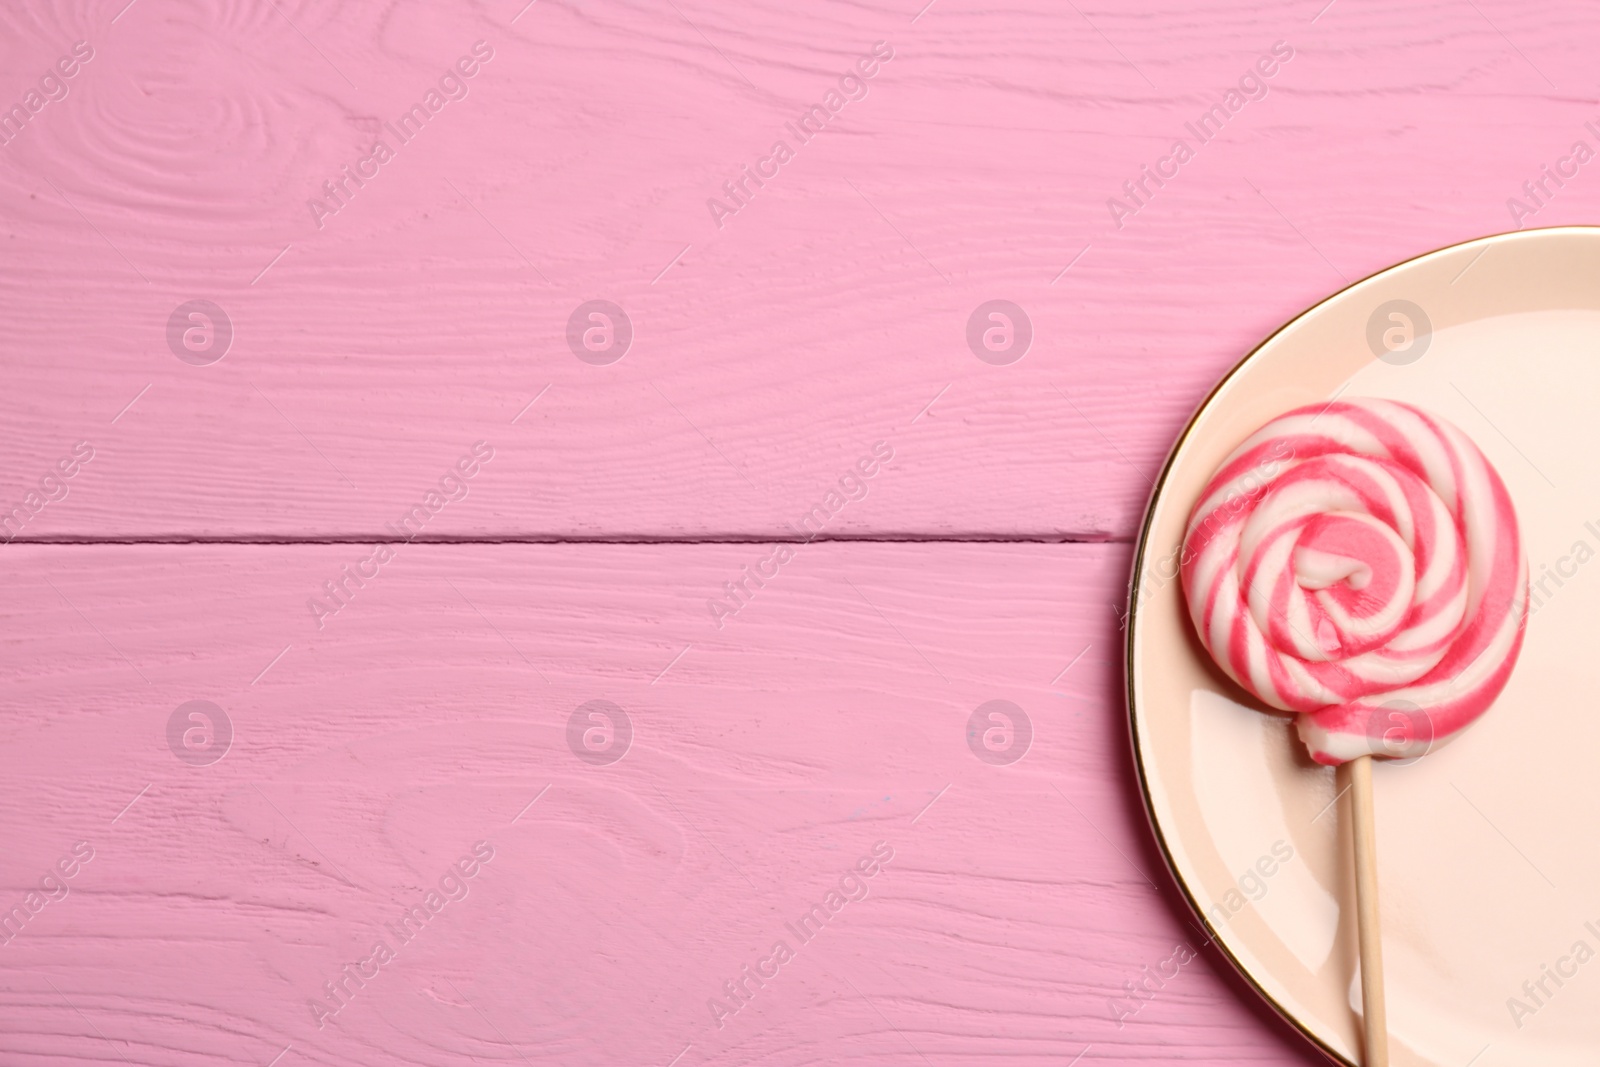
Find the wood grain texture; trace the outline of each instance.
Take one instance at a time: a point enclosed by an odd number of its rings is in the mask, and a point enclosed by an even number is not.
[[[8,13],[0,60],[18,96],[76,39],[91,41],[96,56],[0,155],[7,388],[0,397],[0,498],[9,509],[75,440],[93,441],[99,456],[70,497],[30,520],[24,538],[374,536],[479,438],[499,449],[491,487],[436,520],[428,537],[775,537],[878,439],[895,441],[901,464],[867,504],[834,517],[832,534],[1127,538],[1172,437],[1211,383],[1272,328],[1347,281],[1441,245],[1521,225],[1588,222],[1600,204],[1600,180],[1585,166],[1531,216],[1513,218],[1506,202],[1591,132],[1593,9],[1566,4],[1152,4],[1111,10],[1030,0],[998,8],[947,0],[921,5],[566,2],[362,5],[291,2],[136,4],[121,12],[62,0]],[[481,39],[495,57],[338,212],[318,220],[306,204]],[[621,362],[591,367],[567,350],[565,325],[578,303],[598,297],[625,307],[637,334]],[[1026,309],[1036,337],[1020,363],[991,367],[967,349],[964,326],[978,303],[1000,297]],[[218,302],[237,334],[221,363],[190,367],[167,349],[168,316],[196,297]],[[895,53],[821,134],[803,145],[785,129],[880,40]],[[1280,40],[1295,54],[1210,142],[1185,131]],[[1106,204],[1185,136],[1196,154],[1119,229]],[[784,138],[795,156],[719,228],[706,202]]]
[[[1128,781],[1125,727],[1103,710],[1118,698],[1116,599],[1127,557],[1117,545],[811,545],[720,632],[705,620],[702,592],[741,568],[749,546],[410,546],[318,633],[299,602],[349,557],[348,546],[122,546],[14,546],[4,554],[4,742],[10,768],[0,788],[7,908],[79,840],[95,856],[0,952],[5,1063],[263,1064],[291,1044],[283,1063],[667,1062],[691,1044],[680,1063],[1066,1063],[1092,1044],[1091,1061],[1246,1063],[1312,1063],[1315,1059],[1239,991],[1171,898]],[[231,750],[207,767],[184,764],[168,746],[167,719],[188,700],[213,701],[233,724]],[[592,699],[612,700],[632,719],[632,747],[606,767],[579,760],[566,741],[570,713]],[[980,761],[966,739],[971,711],[994,699],[1012,701],[1032,723],[1032,745],[1009,766]],[[481,839],[494,857],[405,945],[386,930]],[[894,855],[809,943],[786,930],[882,840]],[[782,939],[795,955],[719,1029],[707,1002]],[[310,1001],[383,938],[395,954],[320,1030]],[[1135,1013],[1125,990],[1182,943],[1200,954]]]

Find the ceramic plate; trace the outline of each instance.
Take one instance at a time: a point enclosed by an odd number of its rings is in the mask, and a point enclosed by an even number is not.
[[[1204,404],[1173,451],[1153,496],[1134,563],[1127,671],[1133,744],[1144,799],[1167,863],[1207,930],[1258,991],[1323,1050],[1349,1064],[1360,1058],[1355,914],[1344,776],[1309,763],[1288,718],[1270,714],[1215,669],[1191,631],[1175,572],[1186,517],[1218,463],[1258,426],[1287,409],[1336,397],[1371,396],[1407,401],[1444,415],[1473,437],[1507,482],[1519,513],[1534,586],[1525,646],[1508,686],[1487,714],[1457,739],[1409,765],[1381,763],[1374,768],[1386,981],[1393,1063],[1398,1067],[1556,1067],[1600,1061],[1600,676],[1600,229],[1571,227],[1502,235],[1434,252],[1355,284],[1294,319],[1243,360]]]

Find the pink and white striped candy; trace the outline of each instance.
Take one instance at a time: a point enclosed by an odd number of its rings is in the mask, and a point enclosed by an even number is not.
[[[1358,398],[1297,409],[1270,421],[1241,445],[1212,477],[1190,519],[1181,560],[1182,585],[1199,638],[1228,676],[1273,708],[1297,712],[1299,733],[1317,762],[1336,765],[1363,755],[1413,758],[1452,738],[1484,712],[1503,689],[1521,648],[1527,605],[1527,568],[1511,498],[1497,473],[1471,440],[1449,422],[1405,403]]]

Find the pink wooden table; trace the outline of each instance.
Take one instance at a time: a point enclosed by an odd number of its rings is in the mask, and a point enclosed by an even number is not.
[[[334,4],[323,0],[29,0],[0,11],[0,298],[7,313],[0,411],[4,739],[0,1062],[42,1064],[986,1064],[1319,1062],[1198,939],[1151,843],[1130,771],[1118,662],[1130,545],[1153,475],[1183,421],[1216,378],[1278,324],[1348,281],[1440,245],[1520,226],[1593,221],[1600,194],[1592,6],[1337,0],[1275,5],[876,4],[594,0]],[[1013,706],[998,733],[968,727],[991,700]]]

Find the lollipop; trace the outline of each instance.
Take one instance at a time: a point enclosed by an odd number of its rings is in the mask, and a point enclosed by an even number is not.
[[[1505,685],[1521,648],[1527,608],[1527,565],[1510,496],[1494,468],[1464,433],[1437,416],[1403,403],[1363,398],[1297,409],[1268,422],[1228,457],[1206,487],[1187,527],[1181,566],[1183,588],[1197,634],[1216,662],[1232,679],[1268,706],[1297,714],[1297,730],[1315,761],[1332,765],[1350,763],[1368,1065],[1386,1064],[1370,785],[1370,757],[1417,757],[1457,735],[1488,709]]]
[[[1467,436],[1442,419],[1400,402],[1362,399],[1298,409],[1270,421],[1235,450],[1207,485],[1189,523],[1182,566],[1183,587],[1197,633],[1220,667],[1265,704],[1298,714],[1299,733],[1317,762],[1336,765],[1364,755],[1414,757],[1452,738],[1486,710],[1504,686],[1521,647],[1527,597],[1526,565],[1511,499],[1498,475]],[[1413,709],[1406,731],[1394,730],[1395,708]]]

